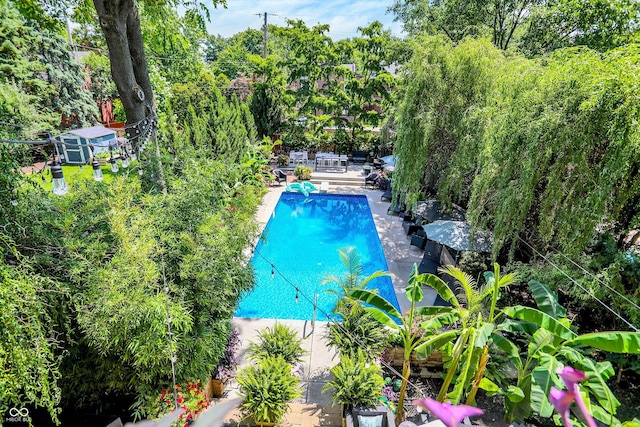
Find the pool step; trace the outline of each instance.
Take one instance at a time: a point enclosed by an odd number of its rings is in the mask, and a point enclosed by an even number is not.
[[[329,182],[329,188],[339,186],[364,187],[364,176],[347,176],[335,174],[334,175],[327,173],[312,173],[310,181],[313,185],[320,186],[324,182]]]

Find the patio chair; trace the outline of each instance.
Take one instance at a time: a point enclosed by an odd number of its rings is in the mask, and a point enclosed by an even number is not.
[[[420,227],[415,233],[411,235],[410,246],[415,246],[422,250],[426,248],[425,247],[427,242],[427,236],[426,232],[422,229]]]
[[[377,184],[377,183],[379,176],[377,173],[370,173],[365,179],[364,183],[365,187],[366,188],[369,184],[374,189]]]
[[[425,273],[436,274],[440,263],[441,254],[442,250],[442,246],[440,243],[426,239],[425,251],[423,257],[418,267],[418,272],[421,274]]]
[[[411,235],[415,233],[419,230],[422,230],[423,219],[422,218],[418,218],[413,222],[403,222],[403,228],[405,231],[407,236]]]
[[[375,407],[356,407],[351,410],[348,410],[345,415],[345,421],[346,427],[395,427],[395,417],[392,411],[383,405]]]
[[[390,202],[392,200],[393,196],[391,186],[388,186],[385,191],[381,196],[381,201],[384,201],[385,199]]]
[[[280,169],[274,169],[272,172],[274,175],[278,184],[279,186],[281,182],[285,182],[286,184],[287,175]]]

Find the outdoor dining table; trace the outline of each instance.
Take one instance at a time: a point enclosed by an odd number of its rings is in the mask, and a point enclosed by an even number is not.
[[[308,160],[308,153],[307,151],[303,151],[295,152],[297,151],[293,151],[289,153],[289,163],[293,165],[304,164],[306,165]]]
[[[316,170],[324,168],[326,169],[333,168],[340,168],[344,167],[344,170],[347,171],[348,163],[348,156],[331,153],[326,153],[320,152],[316,153],[315,160],[315,166]]]

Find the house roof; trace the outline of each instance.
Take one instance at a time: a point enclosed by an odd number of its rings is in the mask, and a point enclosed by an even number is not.
[[[69,130],[67,133],[79,136],[87,139],[96,138],[107,135],[115,135],[116,133],[115,131],[107,128],[103,126],[95,126],[86,128]]]

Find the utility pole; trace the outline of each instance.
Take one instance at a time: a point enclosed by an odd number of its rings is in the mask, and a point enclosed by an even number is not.
[[[263,58],[266,58],[268,53],[267,47],[268,33],[268,28],[267,17],[268,15],[275,16],[279,16],[274,14],[269,14],[265,11],[264,14],[255,14],[264,18],[263,29]]]

